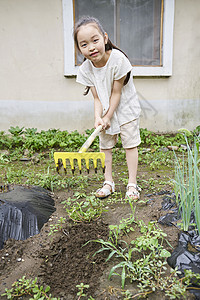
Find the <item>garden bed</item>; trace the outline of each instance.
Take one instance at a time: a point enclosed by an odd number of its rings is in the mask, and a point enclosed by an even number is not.
[[[109,250],[96,253],[103,245],[92,240],[99,240],[108,241],[110,234],[110,225],[119,225],[121,221],[133,217],[134,208],[134,220],[130,226],[131,230],[120,232],[120,237],[123,241],[121,247],[126,243],[129,244],[142,235],[138,221],[143,220],[143,230],[151,221],[155,222],[156,228],[161,229],[166,235],[163,240],[162,248],[171,253],[178,244],[178,234],[180,230],[175,226],[161,225],[157,222],[162,215],[166,214],[162,207],[163,197],[172,193],[173,187],[171,180],[174,176],[174,170],[173,153],[162,145],[160,151],[152,145],[148,147],[141,147],[138,171],[138,184],[142,187],[141,202],[132,203],[132,207],[124,198],[127,181],[127,172],[124,159],[125,155],[123,149],[117,148],[114,152],[114,159],[113,168],[116,191],[112,196],[102,201],[102,211],[88,221],[87,214],[84,220],[74,222],[74,216],[66,213],[66,207],[70,199],[79,202],[84,201],[89,197],[93,197],[93,192],[100,187],[103,181],[103,176],[99,170],[97,175],[92,171],[88,176],[84,172],[81,176],[77,173],[73,178],[71,174],[63,175],[56,175],[55,168],[51,151],[43,151],[26,160],[19,158],[15,161],[9,159],[9,154],[2,151],[1,160],[2,169],[0,182],[2,186],[9,185],[11,189],[16,185],[37,185],[47,189],[51,188],[56,210],[45,224],[39,234],[22,241],[9,240],[5,242],[4,248],[0,251],[0,295],[4,292],[6,288],[10,289],[13,282],[25,276],[32,279],[36,277],[38,285],[43,287],[50,286],[50,292],[52,296],[67,300],[74,299],[138,299],[139,294],[142,295],[136,284],[131,282],[126,278],[124,287],[122,288],[122,276],[112,276],[108,279],[109,273],[112,267],[121,261],[113,255],[113,258],[107,261]],[[148,299],[166,299],[166,291],[157,288],[155,292],[151,291],[147,294]],[[163,281],[171,273],[168,265],[163,277]],[[194,299],[193,295],[187,291],[185,299]],[[81,283],[84,287],[85,297],[81,294]],[[30,299],[31,296],[22,295],[22,299]],[[140,259],[140,252],[132,260]],[[5,295],[0,299],[8,299]],[[2,189],[2,193],[7,191]]]

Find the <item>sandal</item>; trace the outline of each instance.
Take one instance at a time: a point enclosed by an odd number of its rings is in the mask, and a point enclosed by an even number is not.
[[[114,182],[108,181],[104,181],[103,186],[103,187],[98,189],[96,192],[96,196],[97,198],[101,198],[102,199],[107,197],[112,193],[115,191],[115,186]],[[110,186],[111,188],[111,190],[107,188],[104,188],[104,184],[105,186],[106,184]],[[103,195],[98,195],[99,192],[103,192]]]
[[[127,186],[127,190],[125,198],[129,198],[134,200],[138,200],[140,197],[140,193],[141,189],[138,185],[133,183],[129,183]],[[128,191],[129,187],[134,187],[135,191]]]

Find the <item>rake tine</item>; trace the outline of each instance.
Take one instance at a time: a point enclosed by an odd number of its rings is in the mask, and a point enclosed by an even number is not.
[[[97,172],[97,160],[101,160],[101,164],[103,169],[103,172],[105,172],[105,153],[103,156],[103,152],[99,153],[86,152],[89,147],[98,133],[102,130],[102,126],[100,124],[95,130],[83,145],[79,151],[79,152],[75,153],[67,152],[54,152],[54,158],[56,165],[56,169],[59,174],[61,167],[63,167],[66,174],[67,170],[67,165],[66,161],[69,161],[73,176],[75,173],[75,169],[74,160],[77,161],[80,174],[82,173],[82,160],[85,160],[85,164],[87,171],[88,175],[89,174],[90,164],[90,160],[93,160],[93,166],[96,174]],[[60,160],[62,160],[62,164],[61,162]]]
[[[87,171],[88,169],[88,175],[89,173],[89,159],[87,157],[85,160]]]
[[[103,173],[105,173],[105,158],[102,153],[87,153],[89,152],[81,153],[77,153],[72,155],[72,153],[65,153],[59,152],[61,153],[54,153],[54,158],[56,165],[56,170],[59,175],[60,171],[63,166],[65,174],[67,174],[67,161],[69,161],[73,176],[75,173],[75,162],[73,161],[77,161],[80,174],[82,174],[82,162],[84,159],[85,163],[85,166],[87,170],[88,175],[89,174],[90,166],[90,161],[92,162],[95,173],[99,172],[98,171],[98,160],[100,160],[101,165]]]
[[[75,162],[77,162],[80,174],[82,174],[82,162],[85,161],[85,166],[87,170],[88,175],[89,173],[90,165],[90,161],[93,165],[93,167],[96,174],[98,171],[98,166],[100,163],[104,174],[105,172],[105,164],[104,159],[105,159],[102,153],[87,153],[89,152],[81,153],[76,153],[72,155],[72,153],[62,153],[62,151],[59,155],[59,153],[55,153],[55,156],[56,170],[59,174],[62,167],[64,168],[65,173],[67,173],[67,161],[69,161],[73,176],[75,173]],[[62,158],[62,161],[58,160]]]
[[[95,174],[97,174],[97,159],[93,159],[93,163],[95,171]]]

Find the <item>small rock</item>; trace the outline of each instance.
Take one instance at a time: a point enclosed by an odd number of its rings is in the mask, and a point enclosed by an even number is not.
[[[21,262],[22,260],[22,258],[17,258],[17,262]]]
[[[179,148],[178,146],[167,146],[168,149],[171,150],[177,151]]]
[[[187,145],[181,144],[180,146],[183,150],[187,150]]]
[[[5,155],[9,155],[9,151],[7,150],[2,150],[1,149],[0,154]]]
[[[159,149],[159,151],[164,152],[164,153],[169,151],[169,149],[167,147],[163,147]]]
[[[40,161],[39,156],[38,158],[38,153],[37,153],[33,155],[31,159],[32,159],[33,163],[39,163]]]
[[[27,157],[23,156],[25,157],[20,158],[20,161],[30,161],[31,159]]]
[[[28,151],[30,150],[26,149],[24,151],[24,156],[28,156],[30,152]]]
[[[144,153],[149,152],[151,152],[151,148],[143,148],[142,152]]]

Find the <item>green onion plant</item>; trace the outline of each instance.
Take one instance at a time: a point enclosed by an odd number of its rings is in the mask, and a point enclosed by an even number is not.
[[[194,138],[194,143],[192,149],[190,148],[186,135],[185,137],[187,148],[187,159],[183,157],[180,162],[175,153],[175,159],[175,175],[174,186],[176,197],[177,204],[181,213],[183,225],[183,230],[187,232],[190,225],[191,215],[193,211],[194,213],[197,227],[199,235],[200,233],[200,201],[199,197],[200,185],[200,176],[199,165],[198,167],[200,161],[199,156],[199,147],[200,139],[197,137]]]

